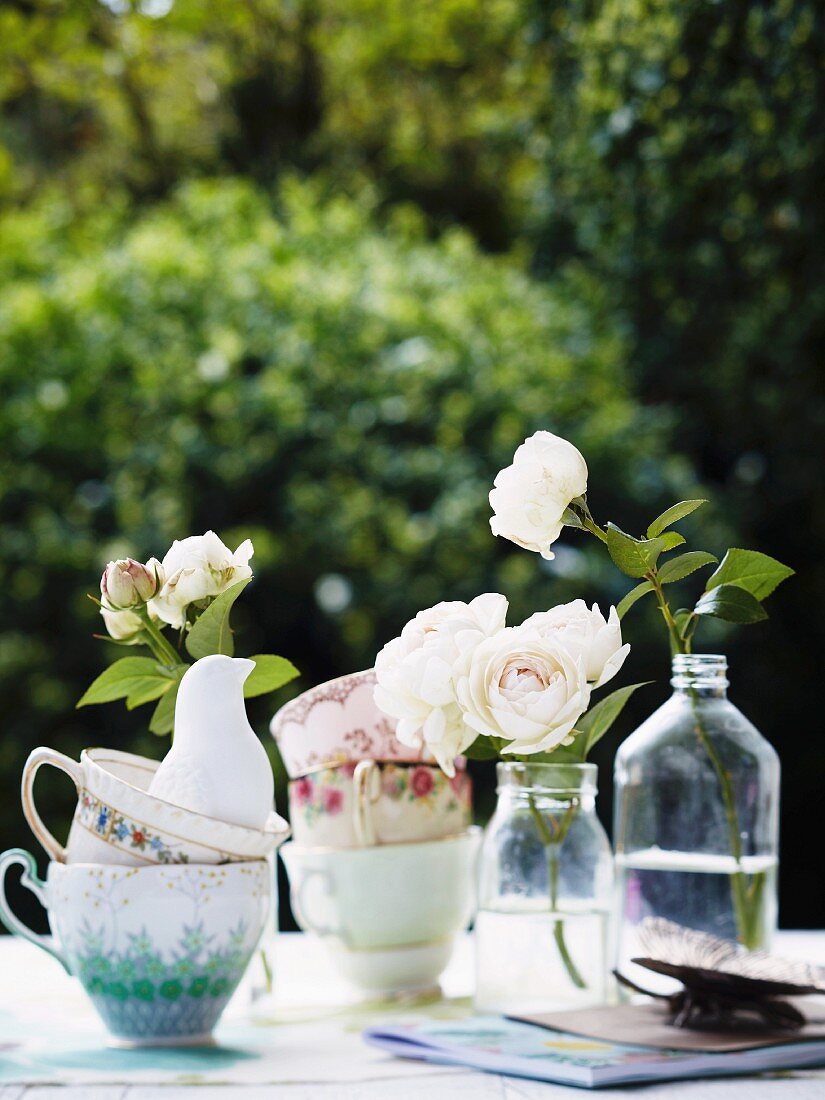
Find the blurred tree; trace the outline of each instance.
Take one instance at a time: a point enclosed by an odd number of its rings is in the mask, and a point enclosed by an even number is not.
[[[816,802],[821,784],[821,759],[816,740],[803,735],[819,705],[813,685],[820,677],[825,588],[822,434],[825,429],[825,285],[821,258],[825,232],[822,180],[825,169],[825,8],[808,0],[678,0],[555,4],[534,6],[544,49],[549,51],[553,110],[546,115],[546,182],[535,228],[537,268],[551,278],[568,256],[576,257],[594,277],[613,288],[629,325],[628,356],[645,403],[672,408],[677,416],[676,445],[693,459],[704,482],[715,487],[742,544],[773,552],[801,574],[771,609],[773,644],[761,648],[741,636],[729,645],[735,668],[734,691],[778,745],[792,798],[783,814],[785,882],[807,882],[797,897],[787,890],[785,919],[801,920],[811,911],[825,915],[825,882],[809,880],[810,838],[816,815],[801,808]]]
[[[289,222],[294,244],[326,272],[319,285],[302,269],[300,284],[325,320],[290,298],[289,348],[325,348],[318,364],[295,375],[286,408],[313,430],[258,447],[277,455],[278,523],[317,526],[325,541],[303,547],[326,563],[332,603],[356,591],[327,650],[326,620],[300,631],[312,672],[369,659],[368,605],[379,609],[379,641],[438,586],[406,582],[411,561],[454,584],[508,583],[527,600],[535,562],[473,543],[471,568],[453,544],[483,538],[486,482],[521,434],[548,416],[574,428],[600,468],[598,515],[630,497],[625,526],[638,525],[670,483],[687,483],[696,467],[720,505],[703,527],[712,550],[727,540],[722,527],[794,564],[801,576],[776,601],[763,645],[725,640],[735,667],[734,692],[783,752],[786,772],[784,919],[800,922],[815,903],[786,884],[803,880],[819,774],[815,739],[804,735],[819,704],[816,687],[825,599],[820,440],[825,419],[821,178],[825,170],[825,13],[814,0],[439,0],[423,5],[384,0],[10,0],[0,7],[0,207],[16,211],[4,221],[0,271],[16,324],[32,323],[29,344],[14,345],[5,392],[44,383],[43,395],[4,414],[31,449],[10,448],[17,480],[6,505],[38,494],[44,408],[61,424],[75,418],[77,461],[61,452],[52,466],[69,501],[82,482],[95,504],[74,579],[88,574],[101,534],[123,530],[148,552],[187,524],[217,522],[199,495],[208,491],[233,524],[241,521],[203,438],[234,448],[239,394],[270,383],[272,348],[257,332],[281,331],[269,297],[277,256],[247,270],[235,257],[264,249],[278,221],[246,222],[234,183],[227,217],[240,236],[224,238],[189,213],[193,191],[125,234],[129,212],[169,195],[182,178],[242,174],[270,187],[295,172],[321,180]],[[495,339],[485,336],[499,292],[479,290],[478,254],[461,234],[423,252],[425,237],[466,226],[486,250],[504,250],[551,285],[547,294],[496,267],[531,334],[504,339],[509,313],[496,318]],[[347,284],[354,266],[369,285],[406,265],[410,240],[437,273],[422,299],[404,282],[398,339]],[[557,368],[546,356],[561,351],[577,363],[607,362],[627,401],[619,416],[600,372],[581,368],[592,415],[574,423],[556,410]],[[376,371],[396,342],[433,363],[433,332],[448,306],[463,352],[413,400],[405,392],[424,367]],[[407,501],[412,532],[438,530],[441,552],[423,534],[397,571],[373,579],[377,548],[401,539],[393,502],[385,530],[371,519],[377,492]],[[374,217],[343,204],[360,228],[337,250],[298,225],[326,225],[337,207],[309,197],[321,189],[370,192]],[[427,445],[395,460],[390,443],[408,436],[374,409],[395,398],[388,377],[406,400],[406,431],[419,422]],[[384,438],[379,460],[352,442],[336,478],[324,469],[326,438],[341,421],[350,435]],[[677,454],[662,472],[643,441],[631,457],[636,420],[673,428]],[[199,410],[167,428],[178,469],[173,479],[149,425],[176,408],[182,394]],[[444,476],[468,477],[465,505],[426,515]],[[101,455],[89,441],[88,417],[116,417],[121,441]],[[80,346],[89,383],[47,372]],[[281,466],[306,453],[312,471],[281,489]],[[652,620],[644,618],[634,639],[640,659],[653,661]],[[372,531],[326,531],[340,509]],[[161,370],[176,380],[168,402],[145,380]],[[198,371],[222,370],[213,347],[229,362],[225,383],[206,383]],[[139,439],[126,393],[135,387],[152,399],[137,399]],[[420,219],[390,213],[401,200],[425,212]],[[342,314],[331,309],[327,284],[341,284]],[[154,474],[130,489],[137,457]],[[388,243],[375,228],[386,215],[396,222]],[[510,392],[522,376],[527,397],[510,407]],[[435,291],[449,257],[449,292]],[[484,553],[498,563],[487,581]],[[56,483],[48,508],[62,508]]]
[[[0,195],[16,198],[57,180],[70,188],[73,202],[86,208],[121,186],[140,198],[156,197],[182,176],[226,170],[270,181],[283,169],[325,167],[338,179],[367,174],[388,201],[413,199],[439,223],[464,222],[487,244],[502,249],[512,242],[515,213],[540,165],[533,142],[537,97],[545,97],[546,75],[525,28],[523,0],[445,0],[422,9],[400,0],[355,0],[344,7],[329,0],[251,0],[241,5],[232,0],[23,0],[0,8]]]
[[[589,457],[598,502],[609,507],[612,492],[657,498],[694,489],[684,465],[659,466],[665,423],[635,406],[625,377],[623,338],[600,291],[574,272],[552,290],[542,288],[501,260],[483,257],[463,231],[428,244],[421,215],[399,208],[383,231],[372,228],[370,203],[320,197],[317,187],[292,181],[283,187],[275,204],[247,183],[193,183],[134,222],[107,212],[80,225],[54,201],[0,218],[0,438],[0,565],[3,594],[0,672],[6,719],[0,749],[0,773],[17,776],[29,748],[44,742],[72,753],[95,741],[163,750],[145,731],[147,713],[126,714],[120,704],[73,714],[74,701],[105,660],[97,609],[87,600],[107,559],[124,554],[161,556],[173,538],[215,527],[230,543],[250,535],[256,545],[254,597],[235,611],[245,653],[277,646],[304,671],[303,686],[372,662],[376,650],[421,606],[494,588],[513,596],[513,619],[582,590],[615,600],[627,587],[594,547],[562,547],[554,580],[540,570],[538,559],[490,535],[486,497],[492,478],[524,436],[542,425],[572,435]],[[2,844],[20,841],[20,809],[10,798],[2,811]],[[70,791],[61,786],[56,804],[68,810]],[[264,703],[255,713],[261,730],[267,716]]]

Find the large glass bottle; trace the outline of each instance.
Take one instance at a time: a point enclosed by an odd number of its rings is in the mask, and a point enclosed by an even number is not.
[[[646,916],[664,917],[685,926],[739,942],[749,948],[767,948],[776,924],[776,880],[778,853],[779,762],[776,752],[744,715],[727,699],[726,659],[721,655],[677,655],[673,658],[673,695],[620,746],[615,762],[615,842],[617,879],[617,959],[620,971],[650,987],[650,972],[628,966],[628,960],[639,953],[635,929]]]
[[[609,928],[613,891],[613,864],[609,841],[595,811],[596,765],[498,763],[498,806],[485,832],[480,859],[479,907],[475,929],[477,1010],[514,1013],[602,1003],[606,998],[609,970]]]

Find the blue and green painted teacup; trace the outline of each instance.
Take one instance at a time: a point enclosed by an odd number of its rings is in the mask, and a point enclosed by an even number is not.
[[[180,865],[136,867],[92,864],[50,864],[45,884],[37,876],[34,856],[21,849],[12,849],[0,856],[0,919],[7,929],[42,947],[80,980],[114,1039],[133,1045],[188,1045],[208,1042],[222,1012],[241,979],[260,938],[270,907],[273,875],[264,859],[222,866]],[[5,896],[5,874],[13,864],[23,867],[21,882],[35,894],[48,912],[51,936],[34,933],[12,911]]]

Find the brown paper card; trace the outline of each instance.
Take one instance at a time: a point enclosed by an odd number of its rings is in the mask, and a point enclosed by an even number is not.
[[[825,1040],[825,1002],[787,998],[806,1016],[807,1022],[802,1028],[792,1031],[761,1028],[752,1023],[725,1030],[695,1030],[676,1027],[668,1023],[667,1010],[663,1005],[653,1003],[606,1006],[562,1012],[555,1012],[507,1017],[515,1020],[602,1041],[674,1050],[720,1053],[762,1048],[782,1044],[819,1040]]]

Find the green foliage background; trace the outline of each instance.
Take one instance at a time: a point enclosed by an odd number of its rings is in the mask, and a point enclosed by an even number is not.
[[[421,605],[494,587],[511,597],[513,617],[573,596],[616,601],[627,588],[595,549],[570,532],[554,567],[489,535],[486,492],[523,436],[542,426],[573,438],[589,459],[593,513],[635,531],[675,497],[710,495],[713,504],[685,524],[713,552],[733,543],[772,552],[799,571],[771,603],[769,624],[704,639],[731,656],[734,698],[778,747],[784,764],[782,922],[793,925],[824,923],[823,881],[810,874],[822,767],[817,735],[825,590],[822,437],[825,415],[822,357],[825,284],[821,273],[825,14],[813,0],[436,0],[420,6],[396,0],[141,0],[15,0],[0,7],[0,566],[0,687],[2,702],[0,845],[27,842],[15,792],[25,754],[41,742],[72,752],[97,741],[159,752],[140,711],[127,716],[118,705],[74,714],[73,703],[107,657],[89,601],[103,563],[119,553],[162,554],[173,538],[212,526],[228,541],[254,538],[257,580],[236,611],[242,652],[283,651],[304,671],[299,687],[370,663],[376,650]],[[641,606],[628,620],[633,680],[657,678],[598,752],[607,817],[610,761],[616,740],[664,696],[668,657],[654,612]],[[70,811],[70,791],[42,780],[55,824]],[[262,732],[275,702],[257,699],[250,708]],[[481,810],[490,802],[489,782],[481,775]]]

